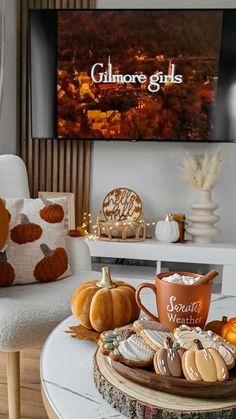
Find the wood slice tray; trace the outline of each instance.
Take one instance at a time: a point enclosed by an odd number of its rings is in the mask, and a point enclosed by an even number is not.
[[[169,382],[161,385],[155,373],[150,372],[139,369],[133,369],[122,364],[113,361],[108,357],[104,356],[98,349],[94,356],[94,381],[98,390],[106,401],[126,416],[132,419],[236,419],[236,377],[224,383],[213,384],[203,383],[192,383],[191,390],[184,386],[184,381],[186,386],[191,383],[186,383],[186,380],[171,378]],[[198,391],[202,394],[196,396],[192,396]],[[176,380],[181,380],[182,384],[178,383],[178,385]],[[180,391],[182,395],[176,394],[176,391]],[[157,380],[152,377],[155,375]]]
[[[133,382],[148,388],[171,394],[187,397],[212,399],[219,398],[227,398],[232,396],[236,396],[236,373],[235,369],[231,374],[231,377],[228,381],[212,383],[200,382],[202,383],[188,381],[184,378],[166,377],[162,376],[150,371],[146,371],[142,369],[129,367],[121,363],[111,360],[111,367],[119,374],[123,377]]]

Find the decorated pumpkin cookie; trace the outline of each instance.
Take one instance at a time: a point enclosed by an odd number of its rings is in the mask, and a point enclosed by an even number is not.
[[[185,350],[176,348],[173,347],[173,341],[168,336],[165,340],[165,348],[159,349],[156,353],[154,357],[154,363],[155,373],[166,376],[181,377],[183,376],[182,365],[182,357]]]
[[[133,325],[136,332],[139,333],[143,330],[147,329],[150,330],[154,330],[158,331],[169,332],[170,330],[165,326],[161,323],[154,321],[142,319],[138,320],[136,320]]]
[[[212,348],[218,351],[223,358],[228,368],[231,369],[235,364],[235,357],[234,350],[233,346],[222,340],[219,336],[215,334],[211,331],[203,331],[200,327],[195,328],[191,328],[185,325],[184,325],[174,330],[174,336],[178,343],[179,342],[180,346],[185,349],[194,349],[195,347],[194,340],[199,340],[204,348],[207,349]]]
[[[171,337],[171,334],[167,332],[154,330],[145,329],[140,332],[140,335],[144,340],[152,349],[156,351],[160,349],[165,347],[165,340],[167,337]]]
[[[200,381],[209,382],[224,381],[229,378],[229,374],[228,369],[222,357],[216,349],[212,348],[204,349],[202,343],[197,338],[194,342],[195,348],[187,350],[183,355],[182,362],[182,366],[185,378],[191,381]]]

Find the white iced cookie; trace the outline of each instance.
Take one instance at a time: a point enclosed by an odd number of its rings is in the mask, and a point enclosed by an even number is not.
[[[194,328],[190,328],[184,325],[174,330],[174,336],[182,348],[187,349],[195,349],[194,340],[197,339],[201,342],[205,350],[206,349],[213,348],[217,350],[220,354],[224,360],[228,368],[232,368],[235,364],[235,359],[233,354],[226,342],[224,342],[221,338],[217,336],[211,331],[203,331],[200,327]]]
[[[171,337],[171,334],[167,332],[162,331],[158,331],[154,330],[145,329],[140,332],[140,335],[149,346],[155,351],[156,351],[161,348],[164,348],[165,346],[164,342],[167,337]]]
[[[120,343],[118,349],[121,355],[126,359],[132,361],[137,361],[150,362],[153,358],[155,353],[144,341],[141,337],[136,335],[137,334],[132,334],[128,339],[121,342]]]
[[[224,340],[222,342],[223,347],[224,345],[233,355],[235,359],[236,357],[236,347],[235,345],[228,342]]]

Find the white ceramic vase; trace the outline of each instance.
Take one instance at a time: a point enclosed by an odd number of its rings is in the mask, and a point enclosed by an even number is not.
[[[193,242],[198,243],[212,243],[214,239],[219,232],[219,228],[215,227],[215,223],[219,221],[220,217],[214,214],[214,212],[219,206],[213,202],[211,197],[212,193],[211,191],[202,191],[198,191],[197,201],[193,203],[191,207],[193,211],[192,214],[187,216],[187,219],[190,223],[188,227],[186,228],[186,232],[192,236]]]

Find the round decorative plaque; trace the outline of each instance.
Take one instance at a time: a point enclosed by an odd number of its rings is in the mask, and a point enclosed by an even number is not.
[[[137,193],[130,189],[126,188],[117,188],[108,193],[105,198],[103,202],[103,213],[107,221],[119,221],[131,219],[135,221],[141,216],[142,212],[142,203],[140,198]]]

